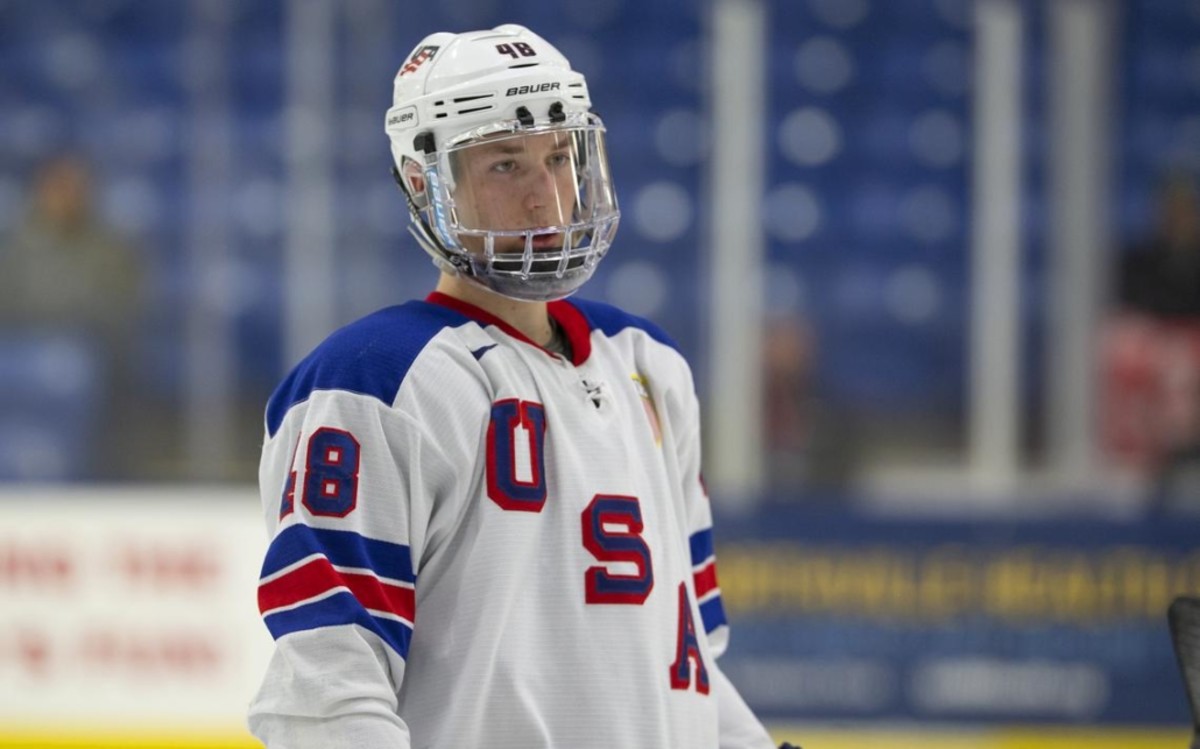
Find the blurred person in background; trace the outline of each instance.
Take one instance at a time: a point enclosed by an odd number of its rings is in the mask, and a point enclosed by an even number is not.
[[[768,321],[765,328],[763,346],[764,361],[763,372],[765,380],[763,409],[770,484],[774,489],[796,489],[803,484],[808,468],[808,452],[812,436],[813,398],[812,367],[815,345],[813,332],[798,318],[781,316]]]
[[[92,405],[91,427],[106,423],[127,425],[135,410],[136,370],[134,359],[141,305],[143,279],[138,255],[132,244],[100,219],[95,211],[92,172],[83,157],[63,153],[37,167],[32,180],[28,215],[11,236],[0,240],[0,336],[9,341],[40,342],[79,354],[59,358],[63,366],[77,366],[81,371],[61,374],[65,381],[95,379],[95,388],[79,388],[79,392],[89,392],[100,401]],[[133,429],[122,427],[102,435],[90,434],[82,475],[99,479],[127,475],[133,468],[133,457],[121,437]]]
[[[1176,173],[1168,176],[1160,189],[1155,227],[1150,236],[1137,243],[1123,254],[1119,269],[1119,303],[1125,311],[1140,313],[1165,322],[1178,321],[1188,323],[1200,321],[1200,194],[1194,177],[1185,173]]]
[[[1117,271],[1118,312],[1105,331],[1105,443],[1108,451],[1158,486],[1157,497],[1169,509],[1200,512],[1200,393],[1200,196],[1194,176],[1185,173],[1169,174],[1159,190],[1154,229],[1149,236],[1133,244],[1122,256]]]
[[[586,83],[553,46],[524,27],[506,24],[490,31],[433,34],[420,42],[397,73],[386,128],[413,231],[442,273],[430,297],[380,311],[334,333],[288,376],[268,403],[260,486],[272,541],[262,569],[258,604],[277,647],[249,716],[250,729],[269,747],[624,747],[772,749],[771,738],[717,665],[728,635],[712,549],[712,515],[700,473],[699,407],[689,366],[660,328],[610,306],[567,297],[585,283],[609,249],[619,220],[600,119],[591,113]]]
[[[816,333],[806,319],[792,315],[777,315],[768,319],[764,327],[763,354],[763,409],[769,485],[780,499],[805,501],[835,498],[850,485],[859,467],[859,459],[855,452],[859,439],[854,432],[854,415],[829,406],[820,390],[816,371],[819,348]]]

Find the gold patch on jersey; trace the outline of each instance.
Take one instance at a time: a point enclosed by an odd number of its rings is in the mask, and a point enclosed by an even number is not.
[[[639,394],[657,446],[662,447],[662,433],[655,403],[650,393],[648,378],[636,372],[630,376]]]

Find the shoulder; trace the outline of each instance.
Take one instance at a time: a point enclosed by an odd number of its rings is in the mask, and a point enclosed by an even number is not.
[[[274,435],[291,407],[307,400],[314,391],[337,390],[370,396],[390,405],[416,360],[436,345],[435,341],[443,331],[469,322],[462,314],[444,307],[420,301],[412,302],[383,309],[335,331],[292,370],[275,391],[267,405],[266,424],[269,435]]]
[[[609,304],[572,297],[568,300],[558,303],[568,305],[578,311],[586,321],[590,330],[601,333],[609,338],[614,337],[626,331],[631,331],[648,337],[679,352],[679,347],[672,337],[656,324],[644,318],[627,312]]]

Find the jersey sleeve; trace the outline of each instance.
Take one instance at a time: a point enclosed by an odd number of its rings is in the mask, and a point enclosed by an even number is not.
[[[334,389],[315,391],[291,408],[265,444],[259,478],[271,541],[261,571],[257,600],[261,615],[276,644],[265,678],[248,714],[251,731],[269,748],[344,747],[410,747],[409,731],[396,710],[415,625],[421,563],[441,498],[465,494],[460,477],[430,430],[427,414],[414,415],[370,395]]]
[[[713,516],[702,474],[700,420],[699,404],[694,391],[689,389],[685,408],[687,413],[677,446],[684,485],[683,490],[689,534],[688,541],[693,579],[693,586],[703,628],[709,642],[711,652],[717,657],[724,653],[728,643],[729,629],[718,580],[713,531]]]
[[[687,414],[677,447],[683,480],[689,532],[689,544],[696,601],[712,655],[717,659],[728,649],[729,627],[718,581],[713,529],[713,516],[702,474],[701,461],[700,407],[688,376]],[[712,662],[710,672],[714,697],[717,701],[719,744],[720,749],[774,749],[774,745],[766,730],[741,697],[736,688],[721,671],[719,663]]]

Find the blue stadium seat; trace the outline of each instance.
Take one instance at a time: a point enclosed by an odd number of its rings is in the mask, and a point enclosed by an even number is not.
[[[103,372],[93,349],[87,342],[72,335],[0,337],[0,480],[70,480],[87,476],[89,448],[96,438]]]

